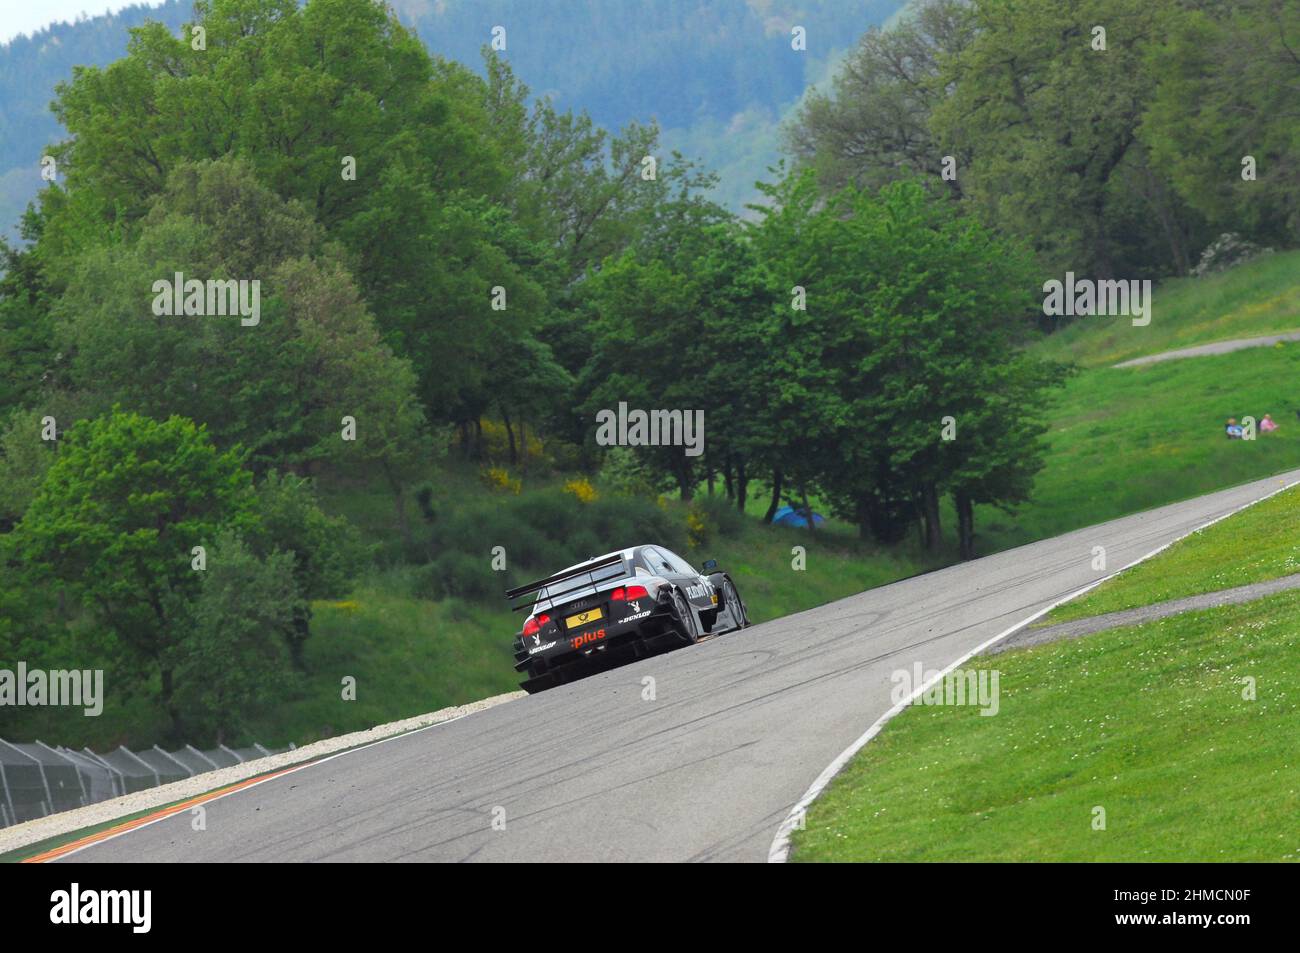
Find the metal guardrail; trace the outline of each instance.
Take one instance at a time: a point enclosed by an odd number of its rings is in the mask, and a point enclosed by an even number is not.
[[[249,761],[288,749],[270,749],[255,743],[252,747],[232,749],[223,745],[204,751],[188,745],[171,753],[157,746],[137,752],[122,747],[102,755],[83,747],[80,751],[47,745],[42,742],[13,743],[0,739],[0,829],[5,827]]]

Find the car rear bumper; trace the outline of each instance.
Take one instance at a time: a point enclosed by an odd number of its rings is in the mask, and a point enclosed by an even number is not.
[[[621,621],[588,626],[564,634],[554,633],[553,638],[536,645],[529,645],[517,638],[515,646],[515,669],[520,672],[527,671],[534,676],[587,662],[596,661],[601,656],[639,650],[648,642],[663,636],[672,623],[667,606],[656,606]]]

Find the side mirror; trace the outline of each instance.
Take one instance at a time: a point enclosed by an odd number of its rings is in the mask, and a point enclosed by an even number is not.
[[[703,564],[703,572],[708,573],[716,571],[718,567],[718,563],[716,559],[708,559]]]

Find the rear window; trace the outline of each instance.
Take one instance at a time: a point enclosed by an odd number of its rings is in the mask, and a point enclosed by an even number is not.
[[[554,600],[558,597],[589,587],[593,584],[620,578],[627,575],[626,567],[621,563],[601,568],[593,572],[567,579],[540,590],[536,601]]]

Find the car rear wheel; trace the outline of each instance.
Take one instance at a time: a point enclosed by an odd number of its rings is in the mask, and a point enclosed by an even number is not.
[[[535,694],[554,687],[562,682],[557,672],[547,672],[537,673],[531,668],[527,670],[530,677],[519,686],[529,694]]]
[[[750,625],[745,607],[734,584],[728,579],[723,582],[723,602],[729,613],[733,622],[738,629]]]
[[[674,590],[671,597],[672,609],[672,626],[684,643],[692,644],[698,641],[700,633],[696,617],[679,590]]]

